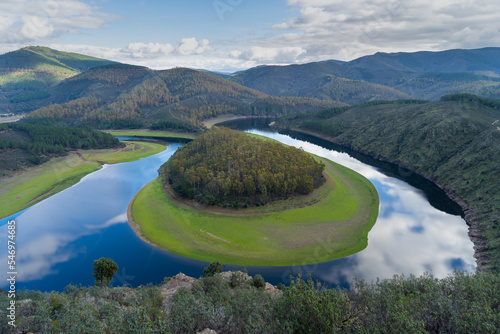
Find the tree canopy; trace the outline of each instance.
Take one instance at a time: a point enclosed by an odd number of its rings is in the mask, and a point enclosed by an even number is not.
[[[212,204],[240,206],[236,203],[261,205],[270,200],[281,199],[294,194],[307,194],[322,183],[324,179],[322,175],[324,165],[300,149],[285,146],[277,142],[259,139],[248,135],[223,128],[217,128],[200,135],[197,139],[178,150],[167,163],[168,179],[174,191],[182,196],[202,202]]]

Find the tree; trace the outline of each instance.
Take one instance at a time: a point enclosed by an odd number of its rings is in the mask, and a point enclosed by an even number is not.
[[[107,287],[110,283],[114,275],[118,270],[118,266],[112,259],[106,258],[100,258],[99,260],[95,260],[93,267],[93,275],[95,278],[95,285],[100,286]]]
[[[217,261],[210,263],[210,265],[204,269],[203,274],[205,277],[209,277],[213,276],[217,273],[221,273],[222,271],[222,265]]]

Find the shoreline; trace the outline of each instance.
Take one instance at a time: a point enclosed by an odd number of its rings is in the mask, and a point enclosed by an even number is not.
[[[436,179],[398,161],[395,161],[352,146],[341,142],[332,137],[307,130],[275,126],[273,128],[292,131],[308,135],[331,142],[335,144],[365,155],[369,157],[383,162],[387,162],[408,170],[426,179],[434,184],[445,192],[447,196],[461,207],[464,214],[463,218],[468,226],[468,235],[474,246],[474,257],[476,260],[476,272],[480,272],[487,271],[486,267],[489,263],[489,257],[486,250],[484,248],[486,239],[481,233],[479,226],[479,222],[476,217],[474,208],[466,201],[449,189],[446,184],[443,183]]]
[[[140,159],[156,153],[157,149],[151,149],[152,145],[158,145],[160,144],[151,143],[146,146],[142,144],[137,147],[137,142],[128,142],[126,146],[122,148],[95,150],[79,150],[71,151],[65,156],[55,157],[41,165],[32,167],[26,170],[17,171],[11,175],[0,178],[0,198],[4,201],[15,199],[27,198],[26,200],[13,208],[10,212],[4,214],[0,214],[1,219],[11,216],[32,206],[76,184],[84,177],[92,173],[101,169],[104,164],[113,164],[132,161]],[[22,187],[29,183],[33,187],[39,186],[39,183],[49,179],[55,181],[49,184],[47,190],[42,193],[38,191],[27,193]],[[147,155],[141,154],[141,150],[146,150]],[[108,158],[103,160],[102,154],[105,154]],[[133,155],[138,153],[138,157]],[[95,157],[89,159],[92,155]]]

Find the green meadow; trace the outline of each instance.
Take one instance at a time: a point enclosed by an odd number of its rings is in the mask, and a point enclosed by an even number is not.
[[[102,164],[111,164],[137,160],[160,152],[164,150],[165,146],[152,143],[134,142],[128,142],[126,148],[115,149],[93,150],[81,150],[77,152],[71,152],[65,157],[54,158],[40,166],[35,167],[4,179],[0,186],[0,217],[5,217],[20,211],[79,182],[84,176],[98,170]]]

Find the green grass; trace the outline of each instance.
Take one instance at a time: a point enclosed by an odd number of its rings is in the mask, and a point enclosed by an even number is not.
[[[112,149],[81,151],[82,156],[87,160],[110,164],[133,161],[159,153],[166,149],[165,146],[153,143],[145,142],[128,142],[127,147],[121,150]]]
[[[139,192],[131,203],[129,213],[134,225],[138,224],[142,236],[159,247],[180,255],[207,261],[217,261],[228,264],[282,266],[316,263],[331,260],[353,254],[367,247],[367,234],[376,221],[379,205],[377,191],[367,179],[353,171],[323,158],[330,180],[311,195],[277,202],[264,207],[239,210],[228,210],[226,215],[201,211],[175,203],[163,192],[161,180],[157,179],[146,186]],[[306,202],[315,204],[302,207]],[[268,212],[271,208],[275,212]]]
[[[144,137],[171,138],[175,138],[194,139],[196,136],[192,134],[178,133],[173,132],[151,131],[143,129],[144,130],[126,130],[120,131],[104,131],[109,133],[114,136],[129,136]]]
[[[137,160],[160,152],[166,148],[164,146],[152,143],[134,142],[129,142],[126,148],[116,149],[94,150],[79,151],[79,154],[72,152],[67,157],[54,158],[40,166],[28,170],[20,174],[5,179],[0,185],[0,217],[5,217],[20,211],[79,182],[84,176],[93,172],[99,169],[101,165],[105,163],[110,164]]]

